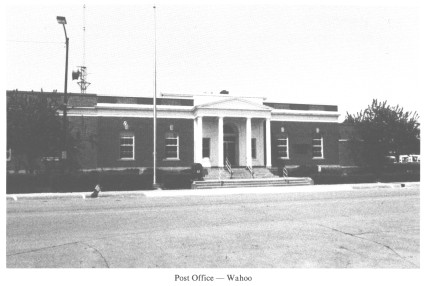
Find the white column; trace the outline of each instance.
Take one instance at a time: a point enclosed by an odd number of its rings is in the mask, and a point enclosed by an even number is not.
[[[195,118],[194,121],[194,137],[193,141],[194,157],[194,163],[197,163],[198,159],[197,157],[198,151],[198,143],[197,139],[198,137],[197,118]]]
[[[265,132],[266,140],[266,166],[267,168],[271,168],[271,120],[272,119],[268,118],[266,120],[266,134]]]
[[[219,117],[218,120],[218,167],[224,167],[224,160],[223,139],[223,117]]]
[[[197,163],[202,163],[202,155],[203,143],[202,145],[203,139],[203,117],[201,116],[199,116],[197,125],[198,131],[197,146],[198,144],[197,157]]]
[[[249,118],[246,118],[246,165],[252,167],[252,163],[251,140],[252,136],[251,129],[251,118],[247,117]]]

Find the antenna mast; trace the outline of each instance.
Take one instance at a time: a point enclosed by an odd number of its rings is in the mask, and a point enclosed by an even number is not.
[[[83,6],[83,66],[85,66],[85,32],[86,28],[85,25],[86,27],[85,12],[85,3]]]
[[[83,62],[82,66],[78,66],[79,70],[78,71],[80,79],[80,82],[79,80],[78,84],[80,87],[81,93],[86,93],[86,89],[90,84],[91,83],[86,81],[87,73],[87,68],[85,65],[85,56],[86,58],[85,51],[85,46],[86,41],[85,38],[86,24],[85,15],[85,10],[86,8],[84,3],[83,8]]]

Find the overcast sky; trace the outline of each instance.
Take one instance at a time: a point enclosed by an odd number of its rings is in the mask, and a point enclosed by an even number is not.
[[[353,113],[365,107],[375,98],[402,105],[405,109],[417,111],[417,97],[421,97],[417,84],[418,60],[418,11],[413,7],[379,6],[355,6],[233,5],[198,5],[174,6],[157,4],[157,30],[158,90],[162,92],[183,93],[218,93],[225,88],[232,95],[264,96],[273,101],[296,103],[336,104],[342,113],[349,111]],[[145,97],[153,95],[154,16],[152,4],[99,6],[87,1],[86,6],[85,63],[89,73],[87,80],[92,83],[88,89],[90,93]],[[70,42],[68,92],[79,92],[79,85],[71,80],[71,71],[83,64],[83,5],[77,2],[74,6],[8,6],[6,16],[7,89],[51,91],[55,89],[62,92],[64,88],[65,40],[63,29],[56,21],[56,15],[66,16],[68,23],[66,27]]]

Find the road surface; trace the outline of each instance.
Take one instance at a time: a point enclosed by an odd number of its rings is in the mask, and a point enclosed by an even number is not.
[[[126,195],[88,199],[76,198],[7,200],[7,268],[63,267],[156,268],[305,268],[420,268],[420,207],[419,186],[406,188],[382,188],[346,191],[291,193],[269,194],[245,194],[210,196],[151,197]]]

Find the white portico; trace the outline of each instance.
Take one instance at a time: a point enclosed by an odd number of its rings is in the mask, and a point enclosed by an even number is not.
[[[177,94],[161,93],[164,104],[159,110],[159,116],[163,118],[193,120],[193,138],[180,138],[181,145],[175,149],[193,150],[189,156],[190,160],[195,163],[200,163],[205,167],[224,167],[227,159],[232,167],[276,167],[282,160],[295,165],[302,164],[321,163],[334,164],[337,160],[337,129],[338,117],[337,106],[267,102],[265,97],[233,96],[226,94]],[[316,137],[313,142],[313,134],[321,134]],[[317,150],[317,153],[313,155],[313,150]],[[184,147],[182,142],[186,142]]]
[[[214,166],[223,167],[226,159],[234,166],[262,166],[271,167],[271,149],[270,136],[265,136],[265,134],[270,134],[271,108],[266,106],[262,105],[262,98],[239,98],[228,96],[209,98],[204,96],[202,101],[209,101],[198,105],[196,101],[193,111],[194,117],[194,162]]]

